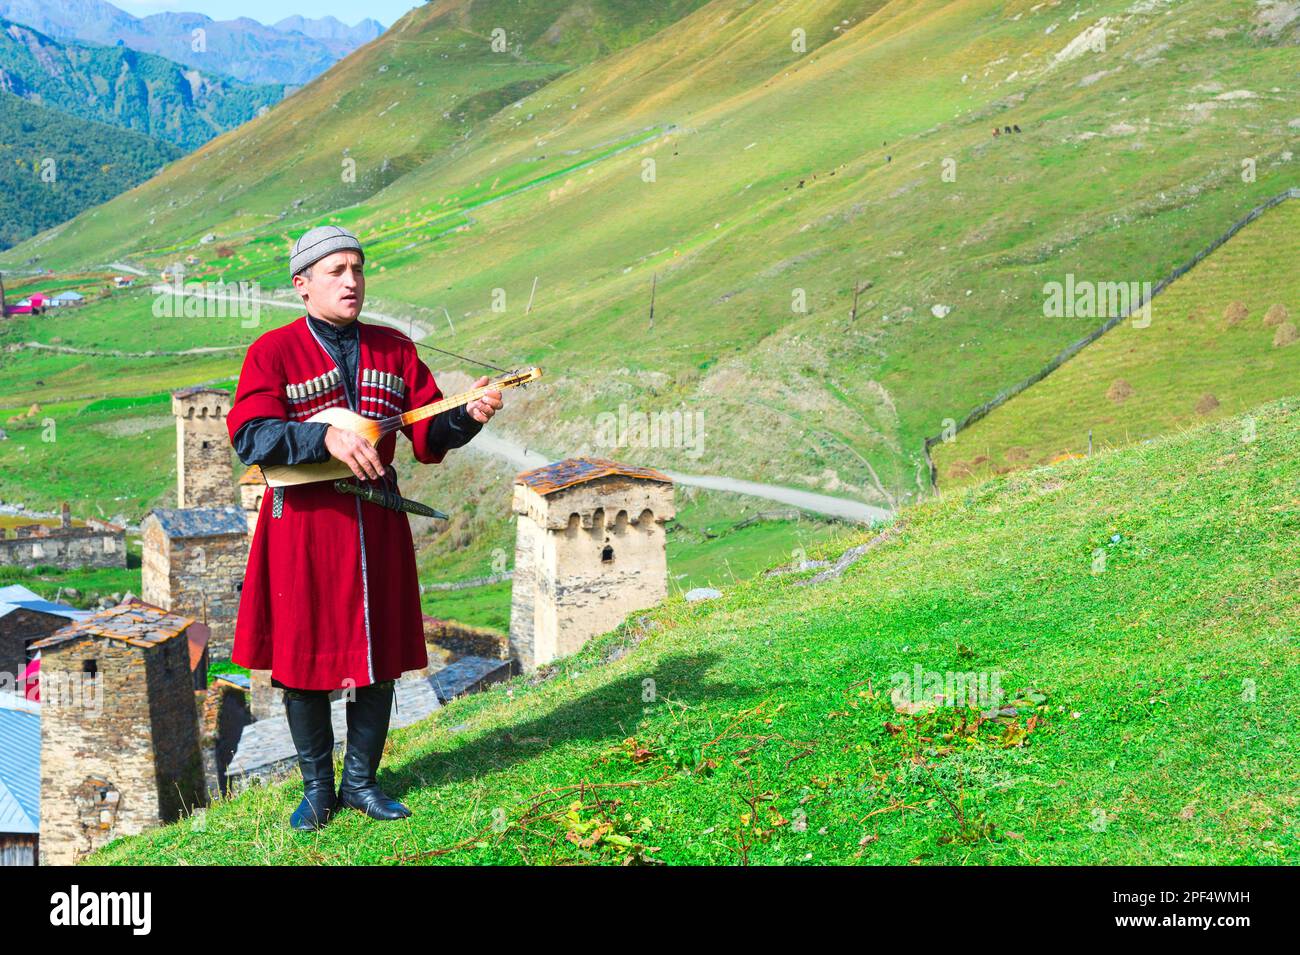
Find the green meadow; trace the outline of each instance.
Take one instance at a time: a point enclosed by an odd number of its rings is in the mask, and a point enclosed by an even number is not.
[[[1059,456],[1087,454],[1090,433],[1094,448],[1115,447],[1193,426],[1200,421],[1236,415],[1274,396],[1294,392],[1300,368],[1297,327],[1300,312],[1300,201],[1289,200],[1269,211],[1153,299],[1149,323],[1142,315],[1120,324],[1040,382],[1015,397],[932,451],[942,488],[969,483],[988,475],[1047,462]]]
[[[301,797],[300,781],[256,788],[180,822],[115,842],[90,858],[99,864],[953,864],[1271,864],[1300,862],[1294,768],[1300,695],[1292,675],[1300,664],[1294,538],[1300,522],[1300,405],[1292,400],[1255,409],[1252,440],[1242,440],[1242,419],[1230,419],[1146,444],[1003,477],[908,510],[899,525],[836,578],[813,584],[810,572],[757,577],[728,587],[723,598],[690,605],[675,597],[542,671],[455,701],[429,719],[391,735],[379,783],[414,810],[411,819],[380,825],[347,811],[317,834],[295,834],[284,822]],[[864,532],[809,551],[827,559],[874,537]],[[969,675],[969,696],[936,697],[933,680],[960,687],[951,674]],[[902,680],[920,672],[915,701]]]

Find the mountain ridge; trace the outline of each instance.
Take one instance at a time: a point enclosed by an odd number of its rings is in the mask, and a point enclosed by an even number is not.
[[[190,69],[159,56],[127,49],[56,40],[30,27],[0,18],[0,89],[75,116],[126,128],[191,151],[221,132],[234,128],[283,97],[283,86],[252,86],[219,74]]]
[[[271,26],[246,17],[220,21],[201,13],[164,11],[139,18],[102,0],[0,0],[0,17],[21,23],[57,39],[111,46],[122,45],[140,52],[158,55],[190,67],[225,73],[245,83],[299,85],[311,80],[340,59],[383,33],[383,25],[367,17],[350,27],[330,16],[316,20],[296,15]],[[203,50],[194,50],[195,30],[203,30]]]

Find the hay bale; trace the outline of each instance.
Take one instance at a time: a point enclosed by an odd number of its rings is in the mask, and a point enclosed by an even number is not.
[[[1113,402],[1120,403],[1135,395],[1135,389],[1125,379],[1115,379],[1106,392],[1106,397]]]
[[[1248,315],[1248,310],[1245,304],[1240,301],[1233,301],[1227,307],[1224,312],[1224,320],[1226,325],[1230,327],[1240,324]]]
[[[1289,314],[1286,306],[1280,303],[1276,303],[1269,308],[1265,314],[1263,321],[1264,325],[1268,327],[1273,327],[1278,326],[1286,322],[1289,318]]]
[[[1273,347],[1284,347],[1295,343],[1300,337],[1296,325],[1290,322],[1283,322],[1277,326],[1273,340]]]
[[[1215,395],[1211,393],[1205,393],[1198,401],[1195,407],[1196,414],[1205,415],[1212,413],[1220,407],[1220,403]]]

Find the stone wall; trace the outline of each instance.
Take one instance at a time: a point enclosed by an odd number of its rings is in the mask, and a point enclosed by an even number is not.
[[[0,619],[0,674],[7,674],[15,680],[22,674],[28,662],[29,656],[26,650],[27,645],[36,640],[48,636],[71,621],[66,618],[18,607]],[[0,683],[0,690],[12,685],[6,680]]]
[[[426,644],[447,653],[449,662],[467,656],[506,659],[509,653],[507,637],[495,631],[426,616],[424,631]]]
[[[42,715],[40,855],[42,865],[70,865],[118,836],[137,834],[160,823],[174,821],[184,810],[203,803],[204,787],[188,661],[188,644],[183,634],[147,649],[116,640],[88,637],[45,648],[42,652]],[[94,674],[87,672],[87,661],[93,661]]]
[[[226,769],[236,750],[243,728],[253,721],[246,692],[228,684],[214,683],[204,691],[196,692],[196,703],[199,709],[199,736],[204,768],[205,784],[209,801],[227,793]]]
[[[248,672],[250,677],[250,708],[252,719],[256,721],[275,717],[283,714],[283,690],[272,685],[270,670],[253,670]]]
[[[241,484],[239,488],[240,506],[245,512],[250,540],[255,531],[262,500],[267,489],[266,484]]]
[[[168,538],[157,520],[146,518],[142,525],[143,550],[142,567],[142,599],[146,602],[207,624],[211,632],[208,644],[210,661],[229,659],[248,554],[248,538],[240,533],[188,538]]]
[[[536,643],[537,599],[537,579],[540,571],[539,556],[543,548],[545,531],[530,514],[520,514],[517,519],[517,534],[511,595],[511,613],[509,631],[509,655],[519,661],[522,669],[531,670],[536,667],[539,654]],[[553,647],[543,648],[543,654],[547,660],[554,656]],[[515,493],[518,498],[520,489],[517,485]]]
[[[0,538],[0,565],[31,567],[46,565],[67,569],[87,567],[127,567],[127,557],[124,528],[106,524],[64,528],[41,525],[27,525],[16,528],[17,536]]]
[[[606,526],[598,511],[588,528],[576,519],[566,531],[554,533],[554,570],[545,575],[545,600],[554,615],[556,656],[567,656],[579,650],[589,638],[617,627],[629,613],[654,606],[667,596],[666,534],[662,523],[647,509],[634,524],[621,513],[618,520]]]

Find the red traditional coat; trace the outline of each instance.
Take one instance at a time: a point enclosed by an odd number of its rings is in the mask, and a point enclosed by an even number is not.
[[[273,488],[263,496],[249,553],[232,650],[232,662],[253,669],[268,670],[279,684],[302,689],[334,689],[385,681],[428,664],[413,543],[407,515],[336,491],[331,480],[283,488],[278,508]],[[303,316],[254,340],[245,358],[227,425],[231,440],[245,422],[259,416],[302,421],[323,408],[348,403],[336,365]],[[360,339],[356,391],[362,416],[382,418],[439,400],[442,395],[428,367],[418,358],[413,341],[399,331],[358,321]],[[447,452],[430,447],[431,418],[403,428],[420,463],[439,464]],[[385,466],[395,458],[396,432],[385,435],[376,448]]]

